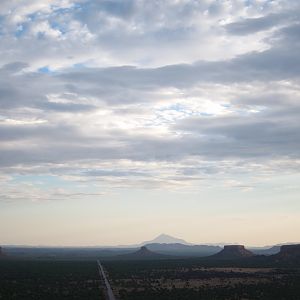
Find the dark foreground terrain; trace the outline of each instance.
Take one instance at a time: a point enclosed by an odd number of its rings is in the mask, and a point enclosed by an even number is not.
[[[287,268],[244,266],[240,263],[234,262],[213,262],[207,263],[195,260],[179,260],[177,261],[168,261],[126,262],[122,261],[108,262],[104,264],[110,276],[111,284],[118,299],[123,300],[186,300],[194,300],[226,299],[230,300],[239,299],[258,299],[271,300],[278,299],[300,300],[300,268]]]
[[[219,253],[206,257],[195,257],[185,258],[156,253],[143,246],[140,250],[130,253],[108,257],[96,257],[96,252],[93,260],[90,256],[69,256],[58,258],[47,258],[38,256],[34,259],[23,256],[18,258],[8,255],[0,256],[0,300],[51,300],[91,300],[95,299],[142,300],[251,300],[259,299],[264,300],[300,300],[300,245],[285,245],[280,247],[280,252],[269,256],[261,255],[255,255],[241,245],[226,245]],[[108,288],[108,292],[104,285],[104,280]],[[99,272],[101,268],[101,277]]]
[[[7,300],[61,300],[98,300],[105,299],[96,263],[93,261],[53,261],[33,260],[29,261],[13,260],[0,260],[0,299]]]

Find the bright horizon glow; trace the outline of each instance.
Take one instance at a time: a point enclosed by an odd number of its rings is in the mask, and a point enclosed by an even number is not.
[[[164,232],[197,244],[216,243],[235,243],[257,246],[299,241],[300,223],[300,46],[299,1],[281,0],[183,1],[109,0],[34,0],[20,1],[2,0],[0,11],[0,245],[42,245],[81,246],[133,244],[152,238]]]

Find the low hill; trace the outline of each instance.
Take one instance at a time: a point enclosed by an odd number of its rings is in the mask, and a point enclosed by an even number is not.
[[[172,258],[171,256],[160,254],[149,250],[146,246],[142,246],[138,251],[131,253],[120,255],[115,256],[114,259],[121,260],[150,260],[165,259]]]
[[[179,256],[187,256],[200,257],[209,256],[218,253],[221,249],[222,248],[218,246],[200,245],[187,245],[179,243],[166,244],[166,243],[160,244],[162,243],[150,243],[152,244],[147,244],[146,246],[150,251],[154,251],[161,254]]]
[[[264,247],[250,248],[249,250],[255,254],[258,255],[273,255],[279,253],[281,246],[279,245],[274,245],[276,246]]]
[[[254,254],[250,251],[246,249],[245,248],[243,245],[225,245],[223,249],[218,253],[211,256],[209,257],[213,259],[229,260],[245,258],[248,258],[254,256]]]

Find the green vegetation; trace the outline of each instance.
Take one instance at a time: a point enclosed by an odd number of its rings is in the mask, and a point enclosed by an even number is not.
[[[0,299],[7,300],[19,299],[26,300],[67,300],[86,299],[90,300],[97,299],[105,299],[103,294],[102,283],[100,280],[96,262],[94,261],[52,261],[34,260],[30,261],[0,260]]]

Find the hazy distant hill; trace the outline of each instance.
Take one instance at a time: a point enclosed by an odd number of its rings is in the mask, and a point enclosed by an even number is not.
[[[96,248],[92,247],[88,248],[80,247],[5,247],[4,250],[7,255],[11,257],[34,258],[58,258],[62,259],[62,258],[66,259],[70,258],[75,259],[86,258],[109,257],[115,256],[121,254],[131,253],[133,250],[132,248],[128,249],[124,248],[118,249],[120,248]]]
[[[295,253],[299,251],[297,244],[287,245],[276,245],[272,247],[260,247],[244,249],[242,246],[235,245],[234,249],[230,249],[229,245],[225,245],[223,251],[220,246],[212,245],[196,245],[190,244],[183,240],[164,234],[149,242],[144,242],[139,245],[124,246],[116,247],[47,247],[5,246],[0,249],[0,257],[44,258],[75,259],[93,259],[97,258],[106,259],[114,259],[118,256],[129,254],[134,254],[142,246],[146,245],[147,249],[151,252],[158,255],[178,257],[207,257],[211,260],[213,258],[220,259],[220,257],[228,257],[225,259],[234,259],[254,256],[254,262],[270,264],[281,263],[286,264],[286,262],[292,265],[289,261],[300,261]],[[287,255],[284,249],[294,249],[287,251],[292,251],[293,255]],[[280,250],[282,246],[284,255]],[[1,252],[6,254],[1,256]],[[154,243],[151,241],[160,241]],[[176,242],[171,241],[180,241],[180,243]],[[249,256],[249,249],[251,254]],[[294,245],[295,247],[289,248]],[[276,256],[280,252],[281,254]]]
[[[121,260],[151,260],[164,259],[173,258],[170,256],[166,255],[157,253],[149,250],[147,247],[143,246],[137,251],[132,253],[131,253],[115,256],[114,259]]]
[[[3,251],[2,247],[0,247],[0,258],[4,258],[5,256],[4,252]]]
[[[220,251],[222,248],[218,246],[200,245],[187,245],[179,243],[165,244],[164,242],[163,244],[159,243],[152,243],[146,245],[149,250],[154,251],[158,253],[169,255],[182,256],[195,256],[202,257],[212,255]]]
[[[257,247],[250,247],[249,250],[255,254],[260,255],[271,255],[279,253],[281,249],[281,246],[290,245],[296,245],[300,243],[290,242],[289,242],[287,243],[279,244],[271,246]]]
[[[271,255],[279,253],[281,245],[276,245],[275,246],[269,247],[264,247],[258,248],[260,247],[254,248],[249,248],[250,251],[257,255]]]

